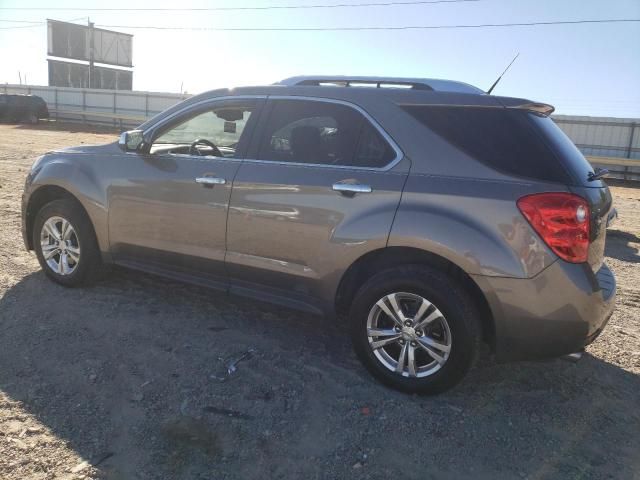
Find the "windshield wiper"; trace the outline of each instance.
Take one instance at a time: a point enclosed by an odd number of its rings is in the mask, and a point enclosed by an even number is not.
[[[589,172],[588,176],[588,180],[589,182],[601,179],[605,177],[610,173],[608,169],[598,168],[596,168],[594,172]]]

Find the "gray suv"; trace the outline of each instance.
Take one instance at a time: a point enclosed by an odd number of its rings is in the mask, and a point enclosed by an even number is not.
[[[465,83],[440,80],[358,77],[295,77],[270,86],[217,90],[194,96],[122,135],[119,142],[100,146],[82,146],[51,152],[36,160],[27,179],[23,199],[23,234],[27,249],[35,251],[46,276],[65,286],[80,286],[96,279],[105,264],[116,264],[347,321],[356,353],[371,373],[385,384],[407,392],[438,393],[457,384],[471,367],[485,341],[500,360],[548,358],[580,351],[601,333],[614,308],[615,278],[603,262],[607,222],[613,213],[610,190],[577,149],[550,119],[551,106],[522,99],[491,96]]]

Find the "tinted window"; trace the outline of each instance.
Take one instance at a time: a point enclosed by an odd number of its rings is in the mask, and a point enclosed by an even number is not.
[[[360,134],[359,142],[354,161],[354,166],[381,168],[387,165],[396,157],[396,153],[384,139],[378,131],[370,123],[365,120]]]
[[[368,167],[384,167],[395,157],[395,153],[374,127],[355,109],[342,105],[319,101],[281,100],[274,104],[260,147],[259,159],[286,162]]]
[[[541,133],[537,131],[532,122],[536,115],[529,112],[499,108],[408,106],[406,110],[427,127],[452,145],[481,162],[504,173],[548,181],[566,183],[571,182],[566,171],[554,153],[545,142]]]
[[[602,182],[589,182],[589,173],[593,173],[593,169],[582,153],[560,128],[556,124],[551,118],[531,115],[532,122],[548,142],[562,161],[565,167],[575,178],[578,183],[594,187],[602,185]]]

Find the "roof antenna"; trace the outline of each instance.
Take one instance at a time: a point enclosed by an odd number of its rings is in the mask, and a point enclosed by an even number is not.
[[[486,93],[490,95],[503,76],[508,70],[518,57],[520,53],[518,52],[516,55],[506,68],[493,84]]]

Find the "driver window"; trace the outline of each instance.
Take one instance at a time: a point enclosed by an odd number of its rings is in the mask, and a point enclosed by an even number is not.
[[[170,126],[154,140],[150,150],[150,154],[184,154],[232,158],[236,156],[236,150],[243,132],[254,110],[254,106],[240,105],[236,103],[217,107],[197,114]]]

